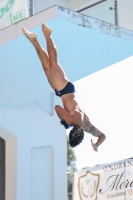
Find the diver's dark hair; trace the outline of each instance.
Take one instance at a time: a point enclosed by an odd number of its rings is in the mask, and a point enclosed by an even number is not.
[[[70,131],[69,136],[69,143],[71,147],[75,147],[82,142],[82,141],[84,137],[84,131],[83,130],[79,128],[73,127],[74,128]]]

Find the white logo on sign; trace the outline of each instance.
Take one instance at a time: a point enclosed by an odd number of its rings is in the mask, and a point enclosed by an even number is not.
[[[78,185],[80,200],[97,200],[97,191],[100,179],[100,175],[99,174],[95,174],[88,171],[87,173],[79,177],[78,181]]]

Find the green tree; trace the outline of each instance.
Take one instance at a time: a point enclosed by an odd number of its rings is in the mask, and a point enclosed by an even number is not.
[[[74,150],[70,147],[69,142],[67,137],[67,171],[71,173],[75,171],[76,171],[76,157],[74,153]],[[71,174],[72,175],[67,175],[68,187],[68,200],[72,200],[72,189],[73,175]]]
[[[67,171],[70,172],[74,172],[76,169],[76,157],[74,153],[74,150],[70,147],[69,142],[67,137]]]

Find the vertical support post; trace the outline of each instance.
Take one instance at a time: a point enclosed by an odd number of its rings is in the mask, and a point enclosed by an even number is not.
[[[72,200],[74,200],[74,174],[73,172],[72,179]]]
[[[0,136],[0,198],[1,200],[5,200],[5,172],[6,174],[5,165],[5,140],[3,140]]]
[[[29,0],[29,15],[30,17],[33,16],[33,0]]]
[[[118,16],[118,2],[119,1],[115,0],[114,4],[115,2],[115,25],[118,26],[119,25]]]

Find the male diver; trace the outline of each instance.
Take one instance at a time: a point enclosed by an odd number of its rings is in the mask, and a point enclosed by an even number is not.
[[[66,129],[70,126],[72,126],[73,127],[69,134],[69,143],[71,147],[74,147],[81,143],[84,137],[84,131],[88,133],[91,133],[93,136],[98,137],[96,144],[95,142],[94,144],[91,138],[91,144],[93,148],[96,153],[98,151],[98,147],[102,144],[106,137],[103,133],[96,128],[90,121],[88,117],[84,111],[79,105],[76,100],[75,95],[75,88],[73,84],[67,78],[65,73],[63,69],[60,65],[58,61],[57,54],[57,49],[51,36],[52,31],[46,24],[42,24],[42,31],[46,40],[48,54],[39,43],[36,34],[30,32],[23,27],[22,30],[26,37],[28,38],[35,48],[39,58],[41,62],[47,78],[51,87],[55,90],[55,94],[60,97],[61,97],[64,108],[63,108],[59,105],[55,105],[55,110],[57,114],[61,121],[61,123]]]

